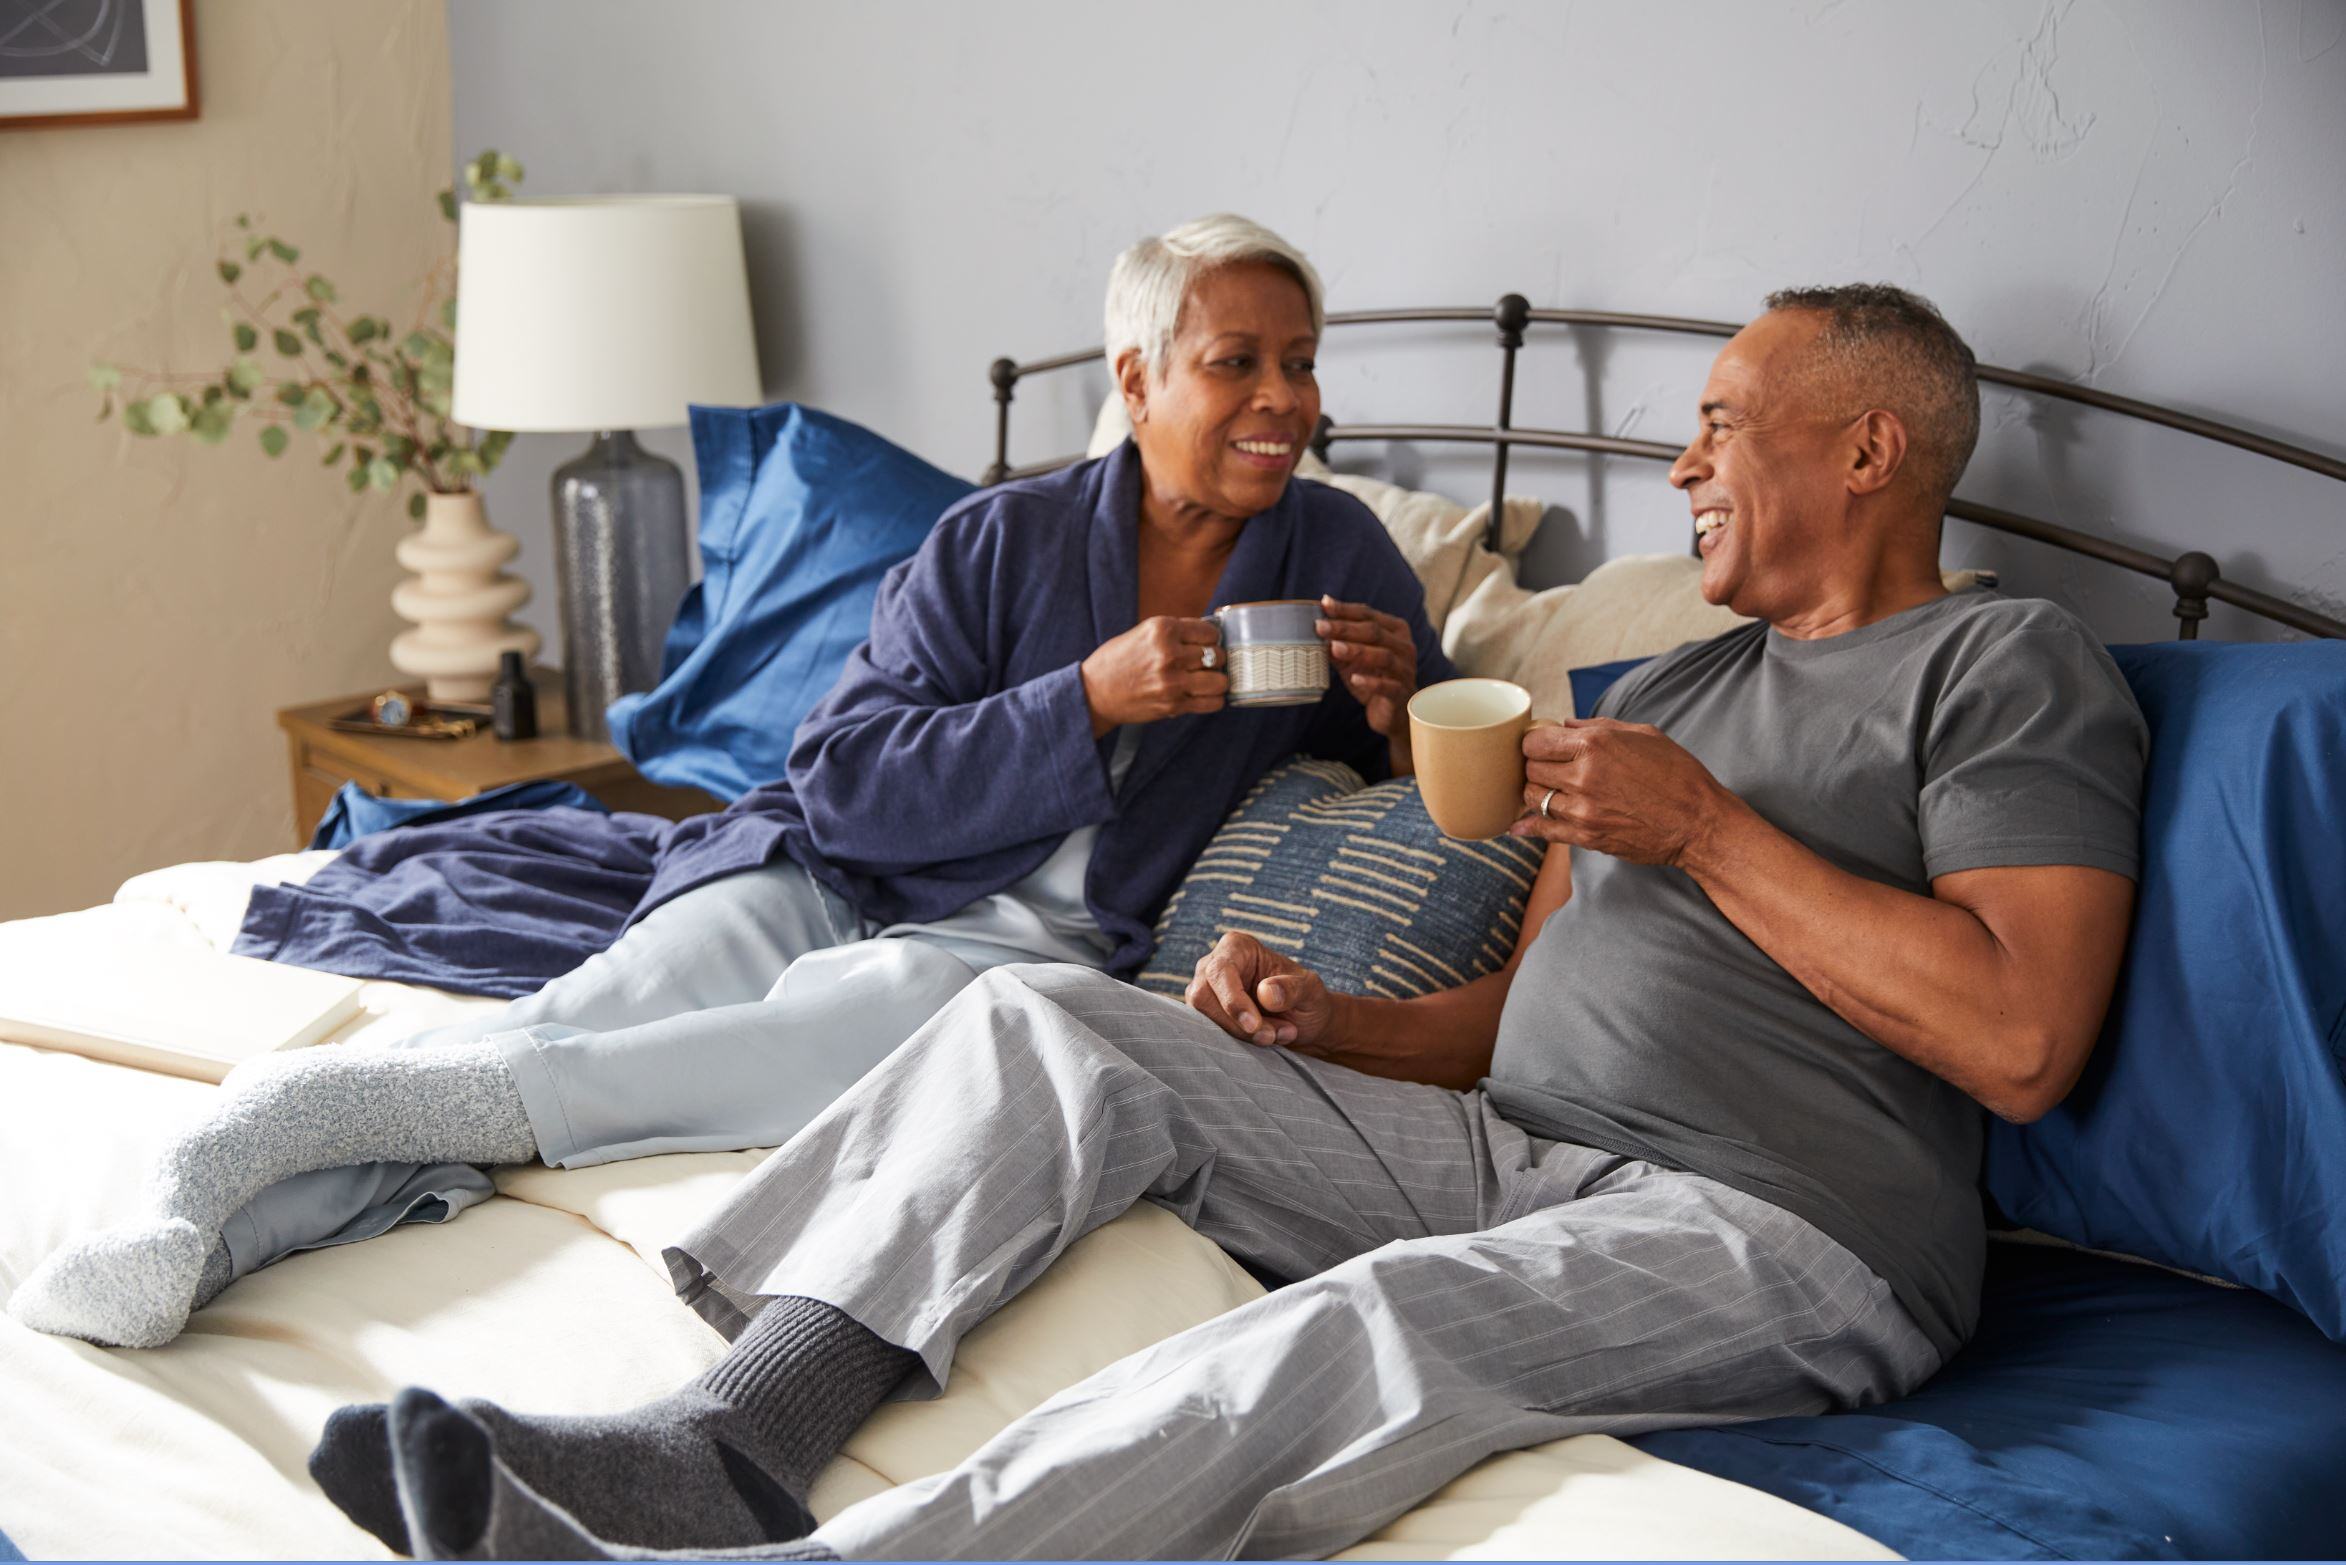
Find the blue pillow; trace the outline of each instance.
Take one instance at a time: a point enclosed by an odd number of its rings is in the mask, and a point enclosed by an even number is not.
[[[607,711],[612,743],[647,776],[665,784],[699,787],[727,801],[782,775],[796,728],[808,710],[832,687],[852,650],[867,638],[873,602],[884,572],[916,551],[943,512],[975,488],[854,424],[810,408],[784,403],[760,409],[691,408],[690,418],[700,485],[702,580],[686,594],[664,645],[662,678],[652,691],[620,698]]]
[[[1227,930],[1244,930],[1317,971],[1334,991],[1401,999],[1453,988],[1502,968],[1515,946],[1530,889],[1542,862],[1544,847],[1512,836],[1468,843],[1448,840],[1432,825],[1412,778],[1365,787],[1357,773],[1339,763],[1297,758],[1265,776],[1206,845],[1157,922],[1155,951],[1136,984],[1177,998],[1184,992],[1197,962]]]
[[[2103,1036],[2078,1087],[2060,1107],[2030,1127],[1992,1123],[1984,1169],[1989,1193],[2012,1221],[2091,1247],[2116,1250],[2257,1288],[2302,1311],[2333,1340],[2346,1341],[2346,642],[2259,645],[2181,642],[2110,649],[2148,719],[2151,741],[2143,814],[2143,876],[2129,949]]]
[[[1575,717],[1593,717],[1599,701],[1607,690],[1622,676],[1652,659],[1645,657],[1624,659],[1570,670],[1567,674]]]

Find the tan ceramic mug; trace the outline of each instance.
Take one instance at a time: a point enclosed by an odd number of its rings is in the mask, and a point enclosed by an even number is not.
[[[1466,841],[1501,836],[1524,811],[1525,764],[1521,741],[1527,731],[1548,721],[1532,718],[1530,693],[1511,682],[1489,678],[1459,678],[1427,686],[1412,696],[1408,708],[1415,773],[1428,814],[1445,836]]]

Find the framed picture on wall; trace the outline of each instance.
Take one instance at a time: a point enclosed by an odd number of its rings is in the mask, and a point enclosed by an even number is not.
[[[0,0],[0,129],[132,122],[196,118],[198,106],[191,0]]]

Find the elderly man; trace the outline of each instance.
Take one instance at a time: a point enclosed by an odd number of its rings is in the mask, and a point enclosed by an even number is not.
[[[606,1419],[542,1419],[409,1391],[384,1415],[340,1414],[343,1446],[371,1439],[371,1476],[329,1486],[355,1515],[399,1499],[416,1552],[541,1556],[735,1544],[786,1557],[1319,1556],[1364,1536],[1488,1454],[1562,1436],[1821,1412],[1900,1396],[1931,1375],[1974,1326],[1981,1266],[1981,1107],[2017,1120],[2043,1113],[2077,1078],[2111,991],[2131,908],[2144,728],[2113,665],[2077,621],[2046,603],[1943,590],[1935,565],[1941,513],[1977,433],[1971,354],[1927,303],[1885,286],[1786,292],[1723,350],[1701,395],[1699,430],[1672,471],[1700,530],[1704,592],[1756,623],[1659,659],[1615,685],[1595,717],[1530,734],[1524,833],[1554,843],[1506,973],[1406,1003],[1329,994],[1313,974],[1239,936],[1202,961],[1187,1010],[1065,966],[992,972],[768,1164],[672,1260],[691,1301],[737,1340],[709,1375],[655,1405]],[[803,1538],[806,1483],[891,1379],[914,1395],[945,1380],[957,1340],[1083,1234],[1140,1199],[1160,1203],[1288,1287],[1110,1367],[1023,1417],[955,1469],[861,1502]]]

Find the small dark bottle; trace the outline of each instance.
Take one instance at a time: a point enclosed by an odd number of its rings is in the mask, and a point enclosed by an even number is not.
[[[500,741],[532,739],[539,735],[534,687],[527,674],[522,653],[516,649],[501,652],[499,671],[491,691],[493,732]]]

